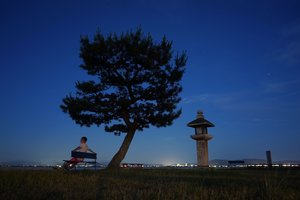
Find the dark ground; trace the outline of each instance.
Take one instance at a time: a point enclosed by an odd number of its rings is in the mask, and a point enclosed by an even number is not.
[[[300,169],[225,169],[227,170],[216,169],[125,169],[118,171],[109,171],[105,170],[93,171],[75,171],[67,172],[59,170],[0,170],[0,200],[21,199],[107,199],[111,200],[128,199],[163,199],[229,199],[233,200],[250,199],[300,199]]]

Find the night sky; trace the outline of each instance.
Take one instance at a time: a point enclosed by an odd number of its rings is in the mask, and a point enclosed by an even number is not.
[[[145,33],[150,32],[157,42],[164,36],[173,41],[174,52],[187,51],[188,59],[186,70],[182,83],[183,87],[181,107],[183,112],[180,118],[176,120],[172,126],[165,128],[152,128],[137,133],[124,161],[129,162],[158,163],[166,164],[187,162],[196,163],[196,144],[190,137],[195,131],[185,125],[196,118],[197,109],[203,110],[205,117],[217,126],[208,130],[215,137],[209,143],[209,159],[226,159],[265,158],[265,151],[270,149],[274,160],[300,160],[300,2],[295,0],[269,1],[247,1],[243,0],[229,1],[140,0],[136,1],[78,1],[74,0],[62,1],[25,1],[1,0],[0,5],[0,139],[0,162],[16,160],[38,161],[44,163],[55,163],[70,157],[70,150],[77,146],[82,135],[88,136],[88,146],[98,153],[100,162],[109,161],[118,149],[124,136],[119,137],[105,132],[103,127],[81,127],[73,122],[69,116],[63,113],[59,107],[64,97],[75,90],[75,81],[88,79],[86,72],[79,68],[81,61],[79,57],[80,35],[89,35],[91,38],[98,28],[105,34],[112,32],[121,33],[141,26]]]

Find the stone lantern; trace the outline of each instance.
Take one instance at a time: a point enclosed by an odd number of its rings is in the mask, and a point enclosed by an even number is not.
[[[208,153],[208,140],[212,139],[213,137],[212,135],[208,134],[207,128],[210,127],[214,127],[214,124],[205,119],[202,111],[198,111],[197,114],[197,118],[186,125],[195,129],[195,134],[190,137],[195,140],[196,140],[197,150],[197,163],[199,167],[207,167],[209,166]]]

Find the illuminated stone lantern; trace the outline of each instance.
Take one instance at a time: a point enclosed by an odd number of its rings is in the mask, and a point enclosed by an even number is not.
[[[199,167],[207,167],[209,166],[208,153],[208,140],[212,139],[213,137],[212,135],[208,134],[207,128],[210,127],[214,127],[214,124],[205,119],[202,111],[198,111],[197,114],[197,118],[186,125],[195,129],[195,134],[190,137],[195,140],[196,140],[197,152],[197,163]]]

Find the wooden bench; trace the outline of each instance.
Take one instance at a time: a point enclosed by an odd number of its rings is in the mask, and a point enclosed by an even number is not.
[[[77,164],[84,164],[84,166],[85,168],[87,164],[93,164],[94,166],[95,171],[96,169],[97,161],[96,163],[97,158],[97,154],[95,153],[88,153],[76,151],[72,151],[71,153],[71,157],[80,158],[88,159],[92,159],[94,161],[82,161]],[[66,160],[64,160],[65,162],[72,163],[72,161]],[[75,168],[76,170],[76,167]]]

